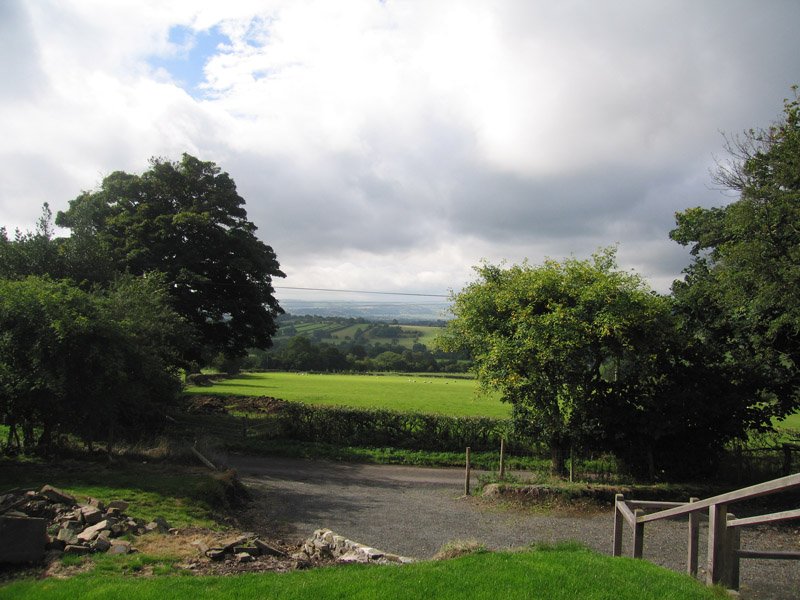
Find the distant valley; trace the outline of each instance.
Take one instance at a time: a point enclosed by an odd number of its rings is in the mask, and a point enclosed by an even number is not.
[[[452,317],[449,312],[450,303],[445,301],[427,302],[380,302],[281,300],[280,304],[287,313],[297,316],[302,315],[313,315],[327,317],[361,318],[373,321],[381,321],[405,323],[444,321]]]

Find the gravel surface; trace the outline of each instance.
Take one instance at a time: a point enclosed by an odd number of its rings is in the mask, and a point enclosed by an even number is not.
[[[600,552],[611,553],[613,510],[607,509],[576,515],[537,514],[527,510],[502,509],[473,497],[463,498],[464,470],[341,463],[265,457],[230,457],[227,462],[238,471],[243,481],[257,492],[257,499],[246,515],[253,527],[265,528],[290,543],[303,541],[317,528],[327,528],[356,541],[390,552],[424,559],[432,557],[445,542],[456,540],[477,540],[493,550],[526,546],[534,542],[579,541]],[[742,560],[741,565],[741,598],[747,600],[800,600],[800,561]],[[684,521],[661,521],[646,525],[644,558],[677,571],[685,571],[687,526]],[[800,532],[797,528],[749,527],[742,532],[742,546],[749,549],[800,550]],[[701,528],[700,563],[705,559],[706,530]],[[627,534],[622,552],[629,553]]]

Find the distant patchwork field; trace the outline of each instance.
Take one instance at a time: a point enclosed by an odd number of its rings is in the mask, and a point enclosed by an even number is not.
[[[352,342],[394,344],[403,348],[411,349],[417,343],[422,344],[431,349],[437,336],[443,331],[443,327],[431,325],[406,325],[402,324],[390,325],[383,323],[360,322],[354,323],[343,323],[332,320],[314,319],[308,321],[292,320],[283,324],[275,336],[276,343],[297,335],[303,335],[332,344],[341,344]]]

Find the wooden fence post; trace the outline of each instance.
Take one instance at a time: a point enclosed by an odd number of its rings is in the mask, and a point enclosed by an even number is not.
[[[791,474],[792,452],[792,447],[788,444],[783,444],[783,455],[782,474],[785,476]]]
[[[505,437],[501,437],[500,444],[500,454],[499,475],[499,479],[503,480],[505,471],[504,466]]]
[[[643,555],[644,524],[638,522],[638,518],[645,512],[641,509],[635,509],[634,514],[637,521],[633,528],[633,535],[632,554],[633,558],[637,558],[641,559]]]
[[[708,544],[707,585],[714,585],[722,582],[724,577],[725,569],[726,547],[725,541],[727,525],[727,505],[723,503],[721,504],[713,504],[709,506]]]
[[[465,482],[465,494],[467,497],[470,493],[470,472],[471,468],[470,461],[470,447],[466,447],[466,459]]]
[[[624,522],[624,518],[622,513],[619,508],[620,503],[624,502],[624,494],[615,494],[615,514],[613,536],[613,556],[622,556],[622,537]]]
[[[699,542],[700,514],[697,512],[691,512],[689,516],[688,552],[687,553],[687,572],[691,577],[696,577],[698,570],[698,550]],[[697,502],[699,498],[690,496],[689,503]]]
[[[569,478],[569,482],[572,483],[574,482],[574,450],[572,445],[570,445],[570,459]]]
[[[740,560],[737,553],[740,548],[740,532],[738,527],[728,527],[726,522],[726,558],[727,564],[725,582],[727,588],[735,590],[739,590],[740,568]],[[726,514],[726,521],[730,521],[736,518],[733,514]]]

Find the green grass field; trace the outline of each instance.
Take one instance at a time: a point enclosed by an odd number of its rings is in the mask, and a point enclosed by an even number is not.
[[[790,415],[783,420],[775,422],[778,429],[789,429],[797,431],[800,431],[800,413],[794,413],[796,414]]]
[[[332,375],[271,372],[244,374],[235,378],[214,383],[211,387],[187,387],[187,393],[256,396],[268,396],[311,404],[348,406],[359,408],[378,408],[398,411],[459,416],[484,416],[498,418],[510,417],[510,405],[501,402],[496,395],[481,395],[477,393],[477,383],[471,379],[455,379],[417,375]]]
[[[220,598],[340,599],[371,600],[378,598],[407,599],[441,599],[576,600],[708,600],[727,597],[721,589],[707,588],[685,575],[669,571],[642,560],[608,557],[583,549],[567,547],[554,550],[471,554],[453,560],[424,562],[401,567],[356,565],[283,573],[267,573],[220,577],[184,576],[127,577],[108,573],[109,569],[99,569],[64,580],[52,579],[23,581],[0,587],[0,596],[9,600],[90,598],[94,599],[161,600],[207,597]]]

